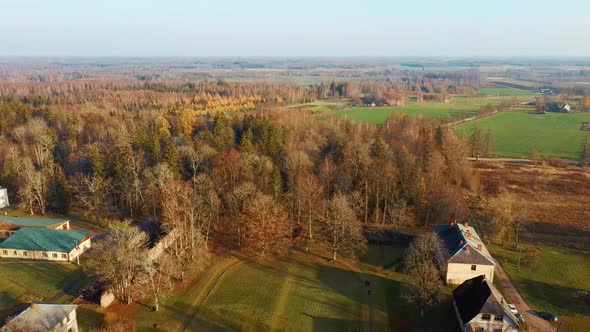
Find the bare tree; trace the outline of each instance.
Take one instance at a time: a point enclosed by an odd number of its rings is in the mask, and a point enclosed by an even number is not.
[[[269,195],[257,194],[247,205],[243,214],[239,215],[246,229],[245,240],[245,247],[250,250],[261,256],[274,252],[278,252],[281,247],[288,242],[289,236],[289,223],[286,210]]]
[[[415,304],[420,307],[420,315],[422,319],[424,315],[424,309],[439,302],[441,298],[440,292],[440,288],[442,284],[440,274],[436,266],[436,258],[441,250],[441,246],[439,238],[434,234],[427,234],[416,238],[410,245],[405,257],[405,269],[411,278],[404,292],[404,297],[410,302]]]
[[[112,181],[109,179],[96,174],[91,176],[78,174],[73,181],[73,186],[78,194],[77,201],[87,214],[94,215],[95,221],[98,224],[103,213],[111,208],[111,193],[113,189]]]
[[[359,223],[353,210],[350,206],[348,200],[344,194],[336,194],[328,203],[326,214],[327,215],[321,218],[321,233],[323,241],[327,243],[332,252],[332,260],[336,261],[338,254],[357,256],[363,253],[366,249],[366,240],[363,234],[362,226]]]
[[[133,299],[133,288],[137,281],[144,263],[148,259],[145,248],[147,241],[147,235],[139,229],[128,222],[110,223],[108,229],[103,239],[98,241],[94,244],[87,263],[88,269],[97,276],[99,281],[112,291],[117,298],[129,304]]]
[[[155,260],[146,259],[143,262],[142,268],[146,278],[147,287],[144,289],[149,295],[152,301],[154,307],[154,311],[158,312],[162,299],[164,296],[165,292],[171,288],[171,270],[172,266],[171,261],[173,258],[166,255],[161,255]]]

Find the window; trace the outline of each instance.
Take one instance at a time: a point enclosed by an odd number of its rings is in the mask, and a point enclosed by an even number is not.
[[[503,315],[495,315],[494,318],[495,321],[499,321],[502,322],[503,320]]]
[[[471,271],[476,271],[476,265],[471,265]]]
[[[57,253],[52,253],[52,257],[55,258],[57,258],[58,257]]]
[[[493,332],[503,332],[502,329],[494,329]]]
[[[61,256],[63,259],[67,258],[67,255],[62,253]]]
[[[14,256],[18,256],[18,254],[16,250],[13,251]]]
[[[47,252],[43,252],[42,255],[42,257],[47,258],[48,257],[48,253]]]
[[[482,317],[482,320],[490,321],[491,319],[491,315],[489,314],[484,314],[486,313],[482,314],[481,319]]]
[[[484,328],[480,327],[476,327],[478,328],[475,328],[475,332],[484,332]]]
[[[28,252],[27,251],[23,251],[23,256],[27,256],[28,254]]]
[[[3,250],[3,255],[8,255],[8,251],[7,250]]]

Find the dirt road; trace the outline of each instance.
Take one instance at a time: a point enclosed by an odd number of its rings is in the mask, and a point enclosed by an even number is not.
[[[502,286],[505,297],[511,301],[516,306],[518,310],[525,318],[525,322],[524,331],[545,332],[556,331],[556,328],[549,322],[538,316],[528,305],[521,296],[499,263],[496,260],[495,278]]]

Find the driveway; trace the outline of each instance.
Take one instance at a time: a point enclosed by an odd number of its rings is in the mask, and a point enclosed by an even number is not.
[[[525,325],[524,331],[552,332],[558,329],[549,322],[538,316],[535,311],[531,309],[521,296],[499,263],[496,261],[495,277],[502,287],[505,297],[509,299],[516,306],[518,310],[525,318]]]

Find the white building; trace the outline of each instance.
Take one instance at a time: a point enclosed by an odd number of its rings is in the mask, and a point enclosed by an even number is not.
[[[23,331],[36,332],[77,332],[78,328],[76,312],[77,305],[50,304],[42,303],[32,303],[27,309],[12,319],[4,326],[0,330],[3,332],[19,332]]]
[[[9,202],[7,189],[3,187],[0,187],[0,209],[9,206]]]
[[[492,282],[494,277],[495,263],[492,257],[473,227],[470,227],[468,223],[462,224],[457,223],[438,225],[433,226],[433,230],[439,237],[443,244],[443,249],[438,258],[440,270],[447,284],[460,284],[469,279],[482,275],[488,280]]]
[[[464,282],[453,291],[454,307],[459,324],[462,332],[515,332],[519,330],[518,320],[510,310],[505,300],[492,283],[481,275]]]

